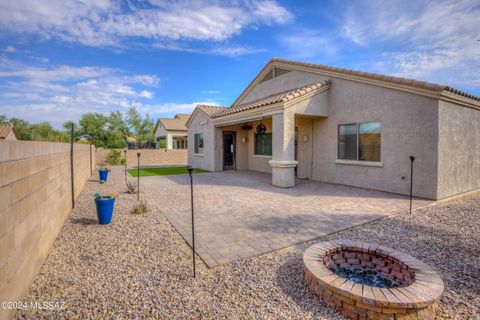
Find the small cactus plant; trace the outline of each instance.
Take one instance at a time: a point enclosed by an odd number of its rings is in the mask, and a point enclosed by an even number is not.
[[[137,184],[133,181],[132,182],[131,180],[126,182],[127,192],[129,194],[133,194],[135,193],[137,188]]]
[[[134,206],[131,212],[133,214],[137,215],[141,215],[147,212],[148,212],[149,209],[147,204],[145,201],[141,201],[141,202]]]

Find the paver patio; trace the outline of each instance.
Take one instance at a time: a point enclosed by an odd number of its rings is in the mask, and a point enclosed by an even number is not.
[[[306,241],[407,210],[409,206],[409,198],[405,196],[358,188],[306,180],[297,180],[297,187],[285,189],[272,186],[270,174],[248,171],[227,171],[221,172],[197,174],[194,178],[195,221],[196,249],[197,253],[210,268],[234,260],[254,256]],[[141,177],[141,189],[151,201],[155,202],[169,221],[189,244],[191,241],[190,181],[188,175]],[[417,207],[427,205],[433,201],[422,199],[414,199],[413,206]]]

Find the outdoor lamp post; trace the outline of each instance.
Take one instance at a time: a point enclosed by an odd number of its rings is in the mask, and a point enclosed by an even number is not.
[[[139,152],[137,152],[137,160],[138,158],[137,165],[137,201],[139,200],[140,186],[140,159],[141,153]]]
[[[191,204],[192,232],[192,246],[193,266],[193,276],[195,279],[196,275],[196,271],[195,254],[195,243],[194,222],[194,212],[193,191],[193,175],[195,168],[192,166],[188,166],[187,169],[190,177],[191,191]]]
[[[72,209],[75,208],[75,202],[74,183],[74,158],[73,160],[74,152],[73,148],[74,138],[74,124],[72,121],[70,133],[71,134],[70,139],[70,154],[71,174],[71,190],[72,196],[71,194]]]
[[[412,208],[413,190],[413,166],[415,157],[414,156],[410,156],[411,166],[410,183],[410,213],[411,215]]]
[[[124,149],[124,161],[125,159],[124,167],[125,181],[127,184],[127,149]]]

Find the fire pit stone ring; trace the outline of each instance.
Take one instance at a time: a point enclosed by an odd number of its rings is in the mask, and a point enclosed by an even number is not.
[[[423,319],[427,320],[435,318],[436,309],[444,290],[444,284],[437,272],[421,261],[407,254],[379,245],[363,242],[347,240],[335,240],[319,243],[311,246],[304,252],[303,259],[305,266],[305,274],[307,285],[311,291],[328,305],[351,319]]]

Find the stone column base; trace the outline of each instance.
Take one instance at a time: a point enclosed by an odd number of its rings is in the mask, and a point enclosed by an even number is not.
[[[272,168],[272,185],[286,188],[295,186],[295,176],[294,169],[298,163],[297,161],[282,161],[270,160],[269,163]]]

